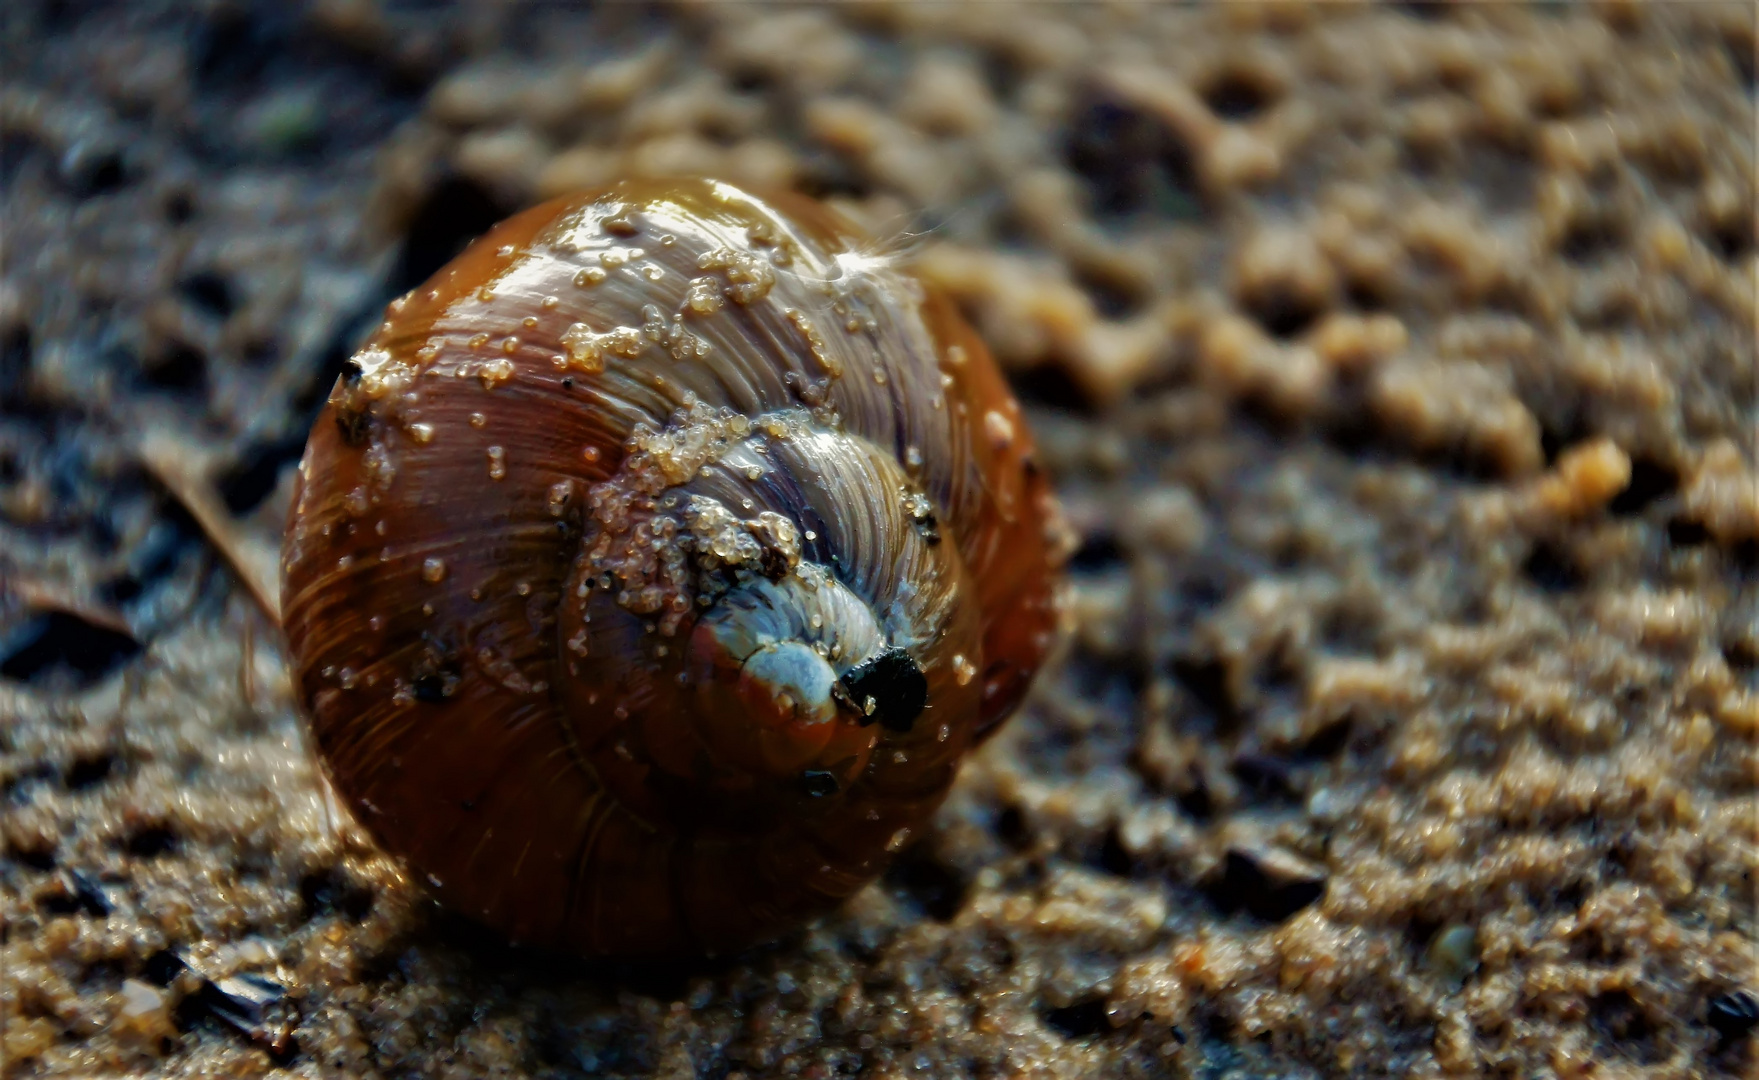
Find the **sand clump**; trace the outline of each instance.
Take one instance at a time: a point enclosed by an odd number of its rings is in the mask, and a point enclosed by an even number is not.
[[[439,12],[372,0],[283,5],[8,6],[0,103],[6,232],[0,287],[0,888],[4,1070],[10,1075],[821,1077],[1741,1076],[1754,1067],[1759,661],[1759,479],[1755,472],[1754,18],[1743,4],[1442,7],[1277,3],[1213,9],[1121,5],[471,6]],[[957,299],[1013,377],[1081,543],[1071,644],[1016,721],[968,767],[931,833],[842,911],[752,954],[691,967],[602,969],[514,952],[433,906],[330,800],[303,740],[275,633],[227,560],[278,539],[291,463],[339,367],[390,297],[418,283],[471,235],[527,202],[629,173],[709,173],[826,198]],[[197,522],[143,448],[167,430],[193,448],[188,467],[230,518]]]

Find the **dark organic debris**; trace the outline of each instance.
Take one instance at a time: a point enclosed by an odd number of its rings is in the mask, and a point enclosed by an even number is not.
[[[1282,922],[1323,897],[1327,878],[1324,870],[1282,849],[1253,845],[1240,845],[1228,849],[1221,872],[1210,886],[1211,897],[1224,910],[1244,910],[1255,917],[1272,922]]]
[[[23,865],[41,871],[53,870],[56,865],[56,845],[52,840],[46,843],[27,846],[13,846],[7,854]]]
[[[293,1033],[296,1018],[285,1004],[286,988],[264,977],[249,972],[205,982],[198,996],[210,1013],[264,1047],[276,1058],[285,1059],[296,1049]]]
[[[198,271],[188,275],[177,282],[177,290],[188,303],[198,310],[215,318],[223,320],[231,315],[237,307],[238,302],[234,287],[219,273],[211,269]]]
[[[1236,755],[1230,764],[1231,771],[1253,794],[1262,797],[1299,795],[1299,786],[1294,777],[1294,764],[1287,759],[1269,753],[1241,752]]]
[[[70,611],[50,610],[25,620],[9,633],[0,636],[0,677],[26,682],[54,676],[58,672],[71,679],[79,688],[91,685],[140,652],[142,646],[133,637],[115,628],[99,625]]]
[[[66,871],[67,880],[72,887],[72,897],[86,913],[96,918],[108,917],[112,909],[100,885],[84,873],[71,868]]]
[[[142,973],[145,979],[160,987],[167,987],[189,968],[180,954],[171,949],[161,949],[148,957],[144,964]]]
[[[1149,114],[1096,89],[1078,108],[1070,125],[1063,153],[1069,166],[1084,181],[1095,211],[1103,219],[1125,217],[1144,211],[1175,220],[1193,218],[1201,211],[1202,197],[1190,140]]]
[[[188,974],[200,978],[199,985],[185,997],[178,1008],[179,1026],[186,1029],[208,1015],[262,1047],[280,1064],[286,1064],[299,1049],[293,1034],[300,1018],[283,985],[255,973],[239,973],[215,979],[207,977],[174,949],[163,949],[148,957],[142,969],[142,978],[159,987],[169,987]]]
[[[260,609],[276,626],[280,623],[279,594],[274,561],[249,543],[209,476],[209,464],[200,453],[167,432],[155,432],[142,439],[137,448],[139,460],[184,509],[245,586]]]
[[[142,859],[153,858],[174,851],[178,843],[178,837],[172,829],[162,824],[144,826],[133,832],[126,838],[123,847],[130,854]]]
[[[69,791],[78,791],[100,784],[110,777],[116,765],[116,756],[108,751],[98,754],[80,757],[70,763],[63,776],[63,783]]]
[[[886,872],[883,880],[905,900],[939,923],[950,922],[964,906],[969,884],[957,869],[935,859],[924,846],[908,849]]]
[[[329,867],[308,872],[299,881],[303,917],[307,920],[331,914],[339,914],[352,923],[358,923],[370,913],[375,897],[373,889],[360,883],[338,867]],[[467,804],[467,810],[475,804]]]
[[[1706,1021],[1710,1027],[1716,1031],[1721,1045],[1730,1044],[1750,1034],[1759,1024],[1759,1000],[1746,990],[1737,990],[1712,997],[1707,1004]]]
[[[275,490],[283,473],[295,463],[303,450],[306,439],[302,433],[259,443],[250,448],[231,469],[215,480],[218,491],[228,510],[235,515],[246,515],[258,506]]]
[[[1590,1022],[1599,1035],[1618,1053],[1641,1064],[1657,1064],[1665,1055],[1659,1044],[1657,1017],[1640,999],[1626,989],[1612,989],[1589,998],[1587,1003]]]
[[[1106,1002],[1102,999],[1089,999],[1059,1008],[1046,1009],[1042,1014],[1045,1024],[1067,1039],[1075,1040],[1093,1037],[1110,1031]]]
[[[111,907],[100,886],[86,875],[76,870],[65,869],[55,876],[46,890],[39,895],[39,902],[43,909],[51,914],[64,915],[82,913],[95,918],[104,918],[110,914]]]
[[[452,174],[442,179],[429,190],[410,220],[400,258],[391,275],[391,291],[395,295],[417,287],[448,263],[474,239],[500,221],[513,207],[504,205],[494,194],[472,180]]]

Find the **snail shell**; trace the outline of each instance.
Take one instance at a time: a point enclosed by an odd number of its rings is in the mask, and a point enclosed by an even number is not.
[[[714,952],[762,940],[850,895],[878,872],[943,799],[962,756],[1013,710],[1054,637],[1061,524],[1015,402],[980,342],[953,310],[823,207],[798,196],[757,197],[714,180],[631,181],[537,206],[497,226],[421,288],[390,305],[381,328],[354,356],[308,440],[283,551],[285,625],[302,700],[331,779],[376,837],[429,880],[444,903],[521,941],[616,957]]]

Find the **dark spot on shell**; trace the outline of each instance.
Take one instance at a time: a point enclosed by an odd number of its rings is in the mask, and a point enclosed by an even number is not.
[[[454,651],[431,634],[424,634],[424,652],[411,671],[411,686],[416,699],[426,702],[438,702],[446,700],[456,693],[462,675],[462,666]]]
[[[765,546],[762,550],[759,560],[759,572],[769,581],[776,582],[787,576],[791,569],[785,554],[777,549]]]
[[[938,545],[942,539],[938,526],[938,518],[930,511],[923,516],[912,519],[917,532],[926,544],[930,546]]]
[[[418,700],[429,702],[443,701],[454,694],[459,677],[455,664],[444,669],[416,676],[412,681],[413,692]]]
[[[371,424],[371,414],[363,410],[357,412],[339,408],[335,414],[336,424],[344,443],[351,447],[359,447],[366,444]]]

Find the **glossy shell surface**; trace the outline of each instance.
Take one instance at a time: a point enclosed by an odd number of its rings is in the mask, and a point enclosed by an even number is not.
[[[634,181],[540,205],[497,226],[422,287],[390,305],[382,327],[356,354],[309,439],[283,552],[285,625],[301,696],[330,778],[369,829],[432,884],[442,902],[523,942],[617,957],[716,952],[763,940],[848,896],[881,871],[943,799],[962,756],[1014,709],[1054,638],[1061,525],[1017,406],[981,343],[954,311],[841,220],[803,197],[754,195],[711,180]]]

